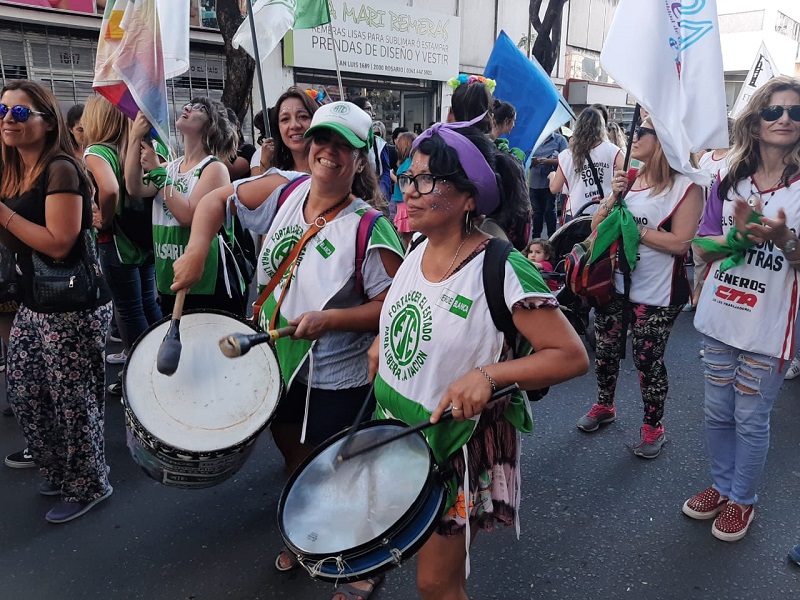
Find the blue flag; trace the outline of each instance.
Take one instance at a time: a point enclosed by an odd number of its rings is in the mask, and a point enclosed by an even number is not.
[[[495,98],[509,102],[515,107],[517,114],[515,127],[507,136],[510,146],[522,149],[529,155],[548,135],[558,127],[576,116],[536,59],[529,59],[513,42],[505,32],[501,31],[490,56],[483,75],[496,81]]]

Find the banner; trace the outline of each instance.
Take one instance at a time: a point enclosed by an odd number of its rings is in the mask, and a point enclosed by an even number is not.
[[[535,59],[529,59],[514,43],[505,32],[501,30],[484,71],[484,76],[496,80],[495,98],[511,103],[516,108],[517,118],[514,127],[507,137],[510,146],[520,148],[528,154],[540,144],[553,130],[575,117],[574,112],[552,82],[547,74]]]
[[[774,62],[768,52],[763,41],[747,76],[730,113],[731,118],[736,118],[745,107],[749,101],[754,92],[772,78],[782,74],[773,66]]]
[[[727,110],[716,4],[716,0],[620,0],[601,55],[601,64],[618,85],[630,93],[648,111],[669,164],[678,171],[688,175],[699,184],[707,184],[707,178],[690,164],[690,153],[705,149],[728,147]]]

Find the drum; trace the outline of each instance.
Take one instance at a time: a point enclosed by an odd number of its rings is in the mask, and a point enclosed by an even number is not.
[[[181,356],[177,370],[170,376],[159,373],[156,367],[158,349],[170,325],[170,318],[166,318],[148,329],[133,346],[123,371],[123,394],[128,446],[134,460],[149,476],[165,485],[182,488],[205,488],[221,483],[239,470],[250,454],[258,434],[268,425],[282,393],[283,382],[274,349],[268,344],[255,345],[246,355],[233,359],[224,356],[218,346],[219,338],[232,333],[254,333],[256,328],[228,313],[209,311],[185,312],[180,321]]]
[[[279,501],[278,518],[280,531],[286,545],[312,577],[328,581],[357,581],[386,571],[412,556],[433,533],[442,512],[446,497],[432,453],[422,434],[416,433],[340,463],[337,458],[347,435],[346,430],[321,444],[291,476]],[[406,424],[393,420],[367,422],[358,427],[352,441],[352,450],[374,443],[406,428]]]

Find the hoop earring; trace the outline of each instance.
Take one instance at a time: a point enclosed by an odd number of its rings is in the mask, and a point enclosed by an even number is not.
[[[473,232],[474,226],[474,221],[470,217],[470,213],[468,210],[465,214],[465,232],[468,237]]]

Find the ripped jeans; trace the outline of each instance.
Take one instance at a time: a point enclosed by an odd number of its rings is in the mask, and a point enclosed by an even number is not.
[[[740,504],[749,505],[758,502],[756,490],[762,475],[769,446],[771,409],[783,381],[786,369],[779,371],[780,359],[737,349],[704,335],[705,425],[713,486],[719,493]]]

